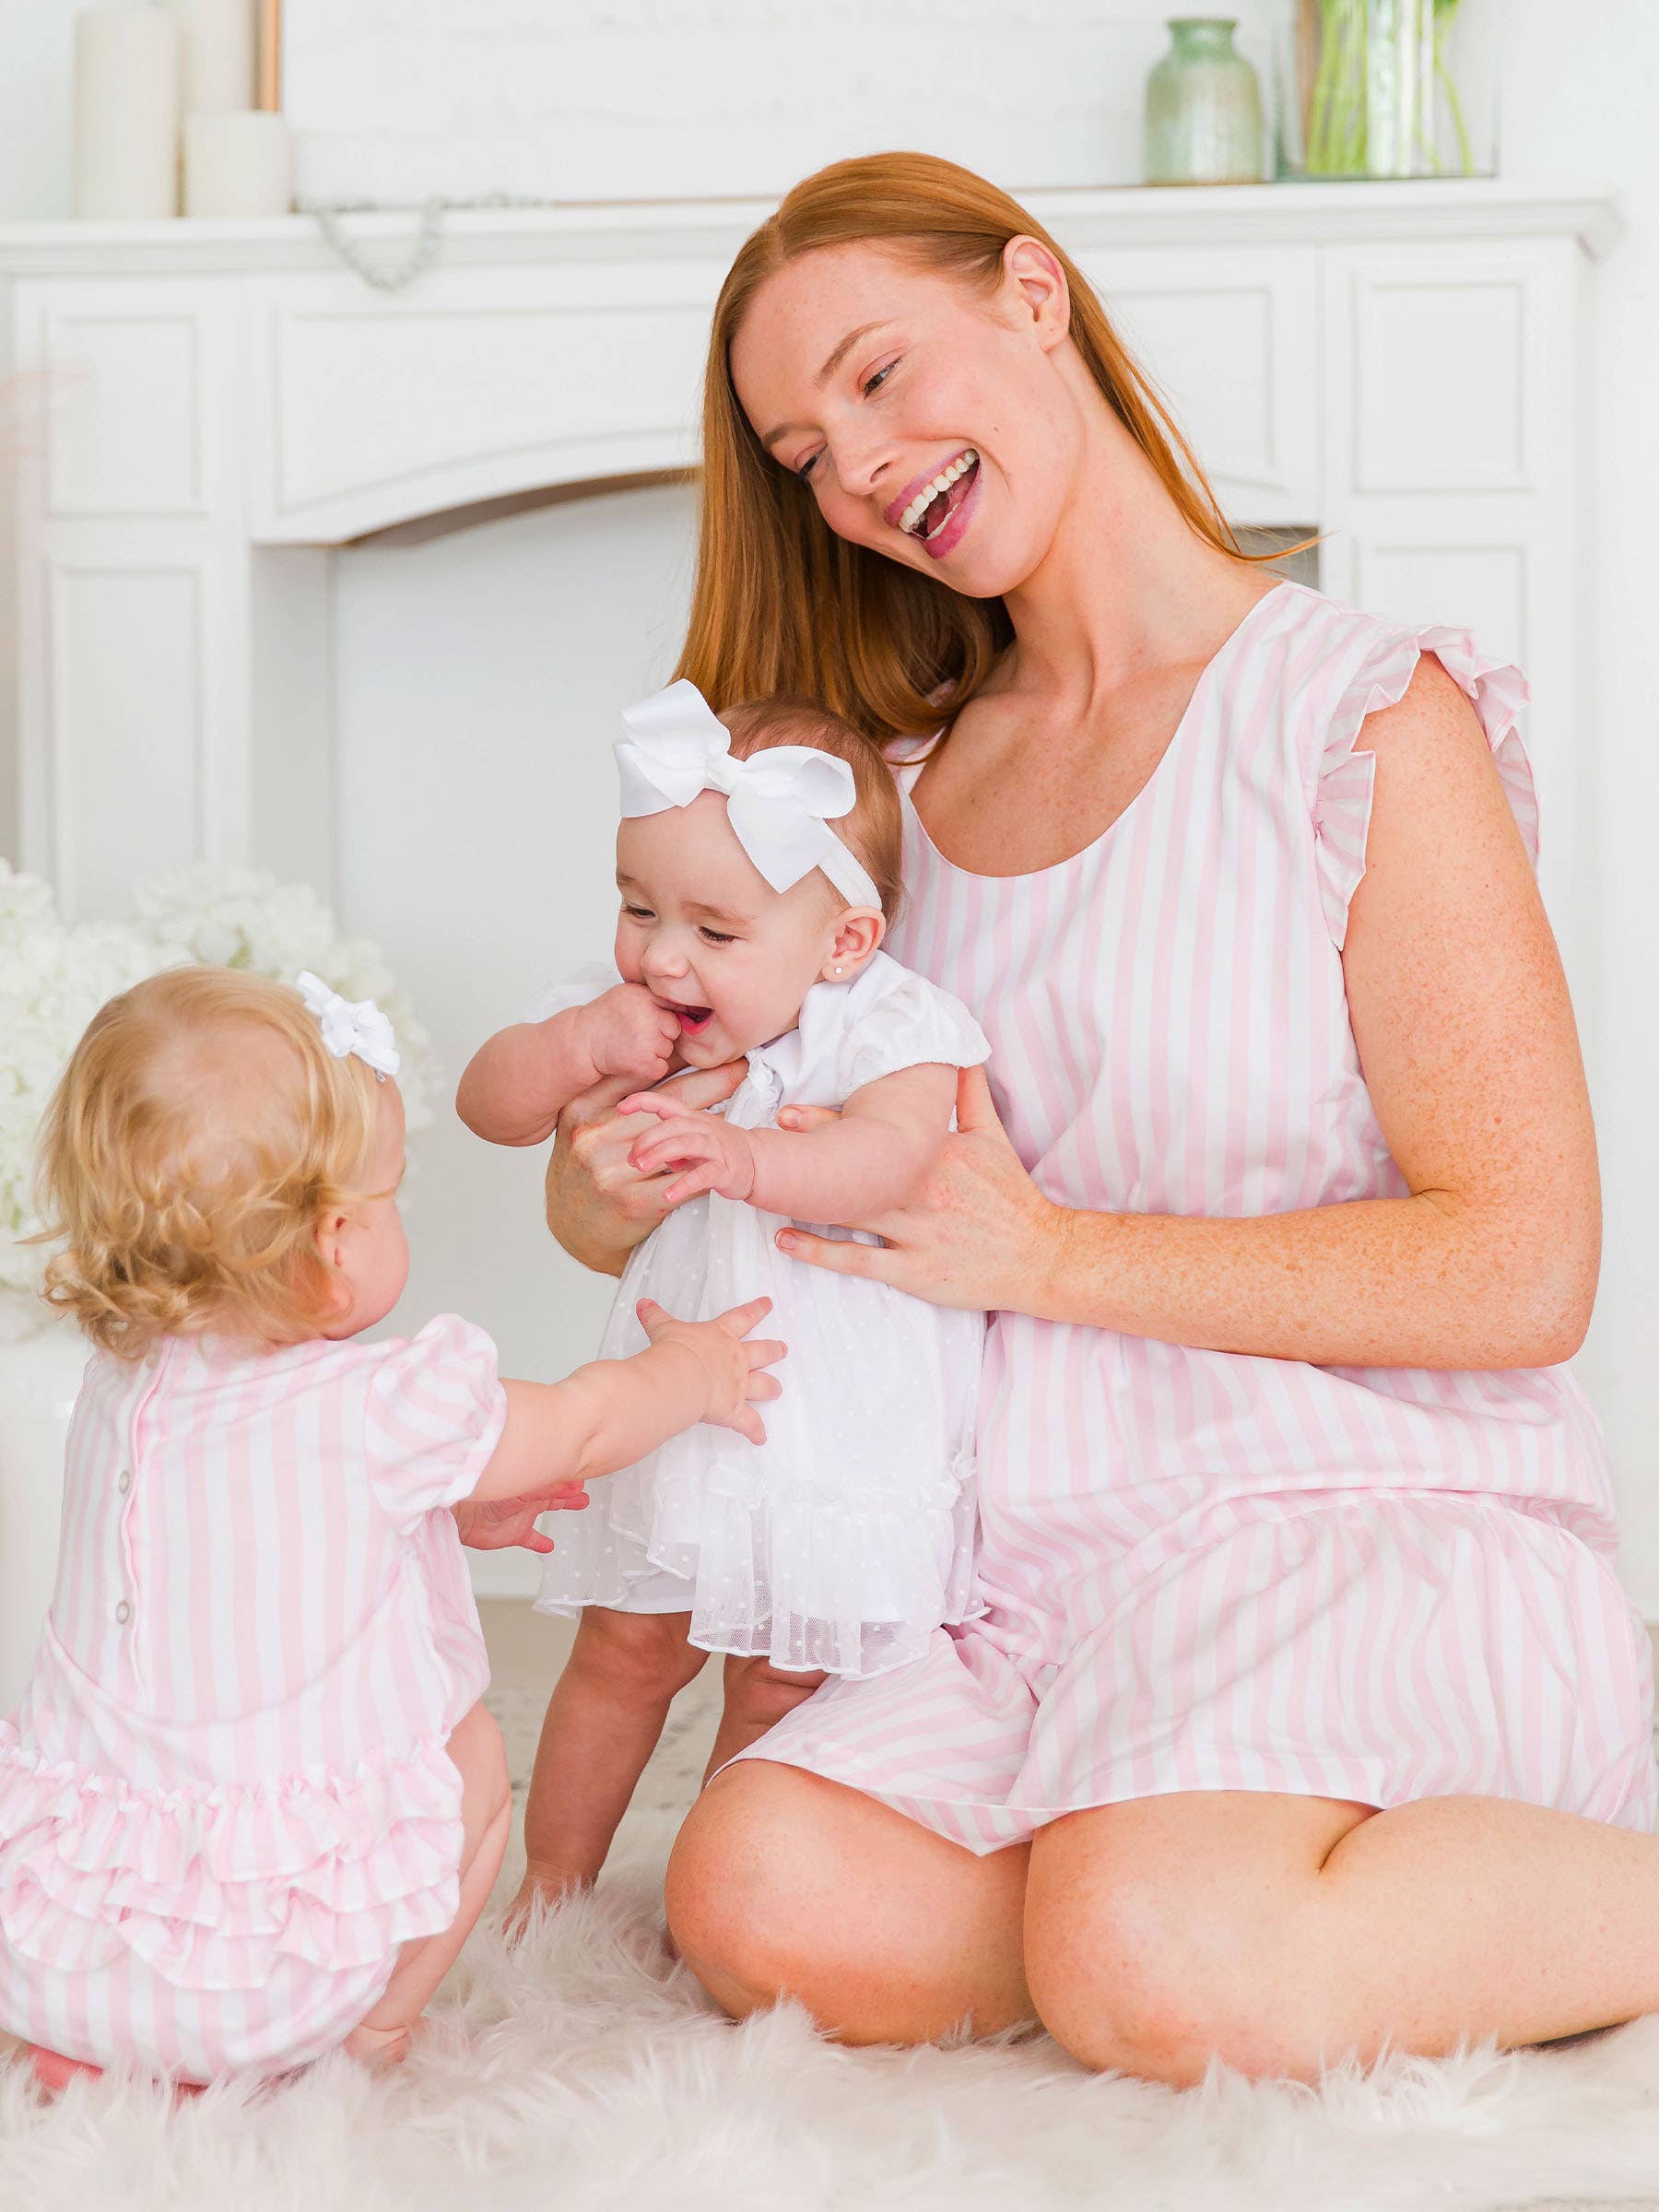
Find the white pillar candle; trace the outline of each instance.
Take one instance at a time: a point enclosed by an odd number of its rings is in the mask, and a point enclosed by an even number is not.
[[[177,212],[181,27],[171,13],[159,7],[129,6],[86,9],[75,18],[74,203],[76,216],[92,220],[170,218]]]
[[[288,214],[291,198],[291,170],[288,135],[285,119],[279,114],[250,111],[239,112],[189,114],[184,120],[184,212],[191,217],[247,218]]]
[[[183,36],[182,111],[185,114],[249,109],[254,101],[254,0],[162,0],[162,4],[180,19]]]

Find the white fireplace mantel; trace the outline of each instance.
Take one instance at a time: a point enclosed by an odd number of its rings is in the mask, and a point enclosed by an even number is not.
[[[17,737],[19,853],[79,914],[117,910],[134,874],[195,855],[254,861],[329,884],[330,549],[394,524],[535,491],[591,487],[691,466],[703,343],[719,279],[764,206],[732,202],[519,209],[451,215],[435,265],[405,291],[378,292],[339,264],[311,221],[0,227],[0,279],[14,406],[25,408],[10,545],[17,670],[4,705]],[[1535,681],[1533,741],[1553,835],[1547,887],[1563,936],[1573,936],[1579,780],[1571,771],[1590,530],[1584,511],[1584,286],[1619,228],[1606,195],[1488,182],[1029,194],[1028,202],[1081,263],[1173,404],[1230,510],[1243,522],[1320,526],[1326,587],[1385,612],[1467,622],[1492,651],[1522,656]],[[416,218],[383,214],[351,223],[391,263],[407,249]]]

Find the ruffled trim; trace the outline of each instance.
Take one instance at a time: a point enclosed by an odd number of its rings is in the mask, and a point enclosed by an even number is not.
[[[452,1924],[458,1901],[462,1783],[440,1737],[427,1738],[407,1753],[374,1755],[350,1774],[313,1769],[276,1784],[194,1784],[154,1794],[72,1762],[47,1763],[29,1758],[14,1727],[0,1724],[0,1928],[17,1952],[65,1972],[94,1971],[127,1948],[180,1988],[224,1990],[263,1986],[284,1956],[336,1970],[387,1959],[406,1939],[437,1933]]]
[[[1367,838],[1374,788],[1375,755],[1357,746],[1364,719],[1404,697],[1421,655],[1433,653],[1472,702],[1492,751],[1502,785],[1535,869],[1538,855],[1538,808],[1533,774],[1516,724],[1530,690],[1518,667],[1484,657],[1467,631],[1431,627],[1387,631],[1345,691],[1328,724],[1318,770],[1312,808],[1322,906],[1333,944],[1340,950],[1344,945],[1351,900],[1365,872]]]
[[[775,1472],[761,1479],[752,1462],[734,1455],[700,1464],[688,1455],[677,1467],[667,1448],[657,1455],[654,1477],[629,1469],[606,1481],[603,1521],[579,1532],[583,1566],[570,1543],[546,1565],[538,1610],[568,1613],[592,1604],[626,1611],[631,1587],[667,1571],[688,1583],[691,1642],[712,1651],[768,1658],[778,1666],[863,1679],[920,1657],[936,1628],[979,1618],[986,1609],[975,1588],[976,1461],[964,1453],[930,1486],[849,1484],[830,1496],[780,1498]],[[892,1602],[877,1616],[880,1591]]]

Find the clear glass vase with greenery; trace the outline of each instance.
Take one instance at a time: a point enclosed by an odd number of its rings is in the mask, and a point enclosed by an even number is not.
[[[1469,176],[1492,173],[1496,167],[1497,0],[1284,0],[1278,40],[1280,174],[1323,178]]]

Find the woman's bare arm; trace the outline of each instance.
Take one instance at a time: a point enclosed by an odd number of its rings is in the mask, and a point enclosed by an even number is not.
[[[1594,1135],[1577,1039],[1559,959],[1488,746],[1465,699],[1436,662],[1424,661],[1403,701],[1369,718],[1362,740],[1378,762],[1366,876],[1352,901],[1344,961],[1352,1022],[1379,1123],[1410,1194],[1244,1220],[1095,1214],[1054,1206],[1030,1182],[974,1078],[965,1079],[956,1136],[912,1207],[863,1223],[891,1240],[887,1251],[798,1237],[790,1248],[823,1265],[877,1275],[940,1302],[998,1307],[1204,1347],[1332,1364],[1466,1369],[1551,1365],[1576,1351],[1588,1325],[1599,1262],[1599,1203]]]
[[[560,1115],[546,1176],[546,1218],[549,1230],[564,1251],[589,1270],[620,1277],[630,1253],[652,1233],[670,1209],[665,1195],[672,1177],[642,1174],[629,1164],[629,1155],[639,1137],[655,1124],[645,1116],[618,1116],[618,1103],[639,1087],[630,1077],[609,1078],[574,1099]],[[729,1098],[747,1072],[745,1062],[735,1062],[677,1077],[675,1094],[689,1108],[700,1109]]]

